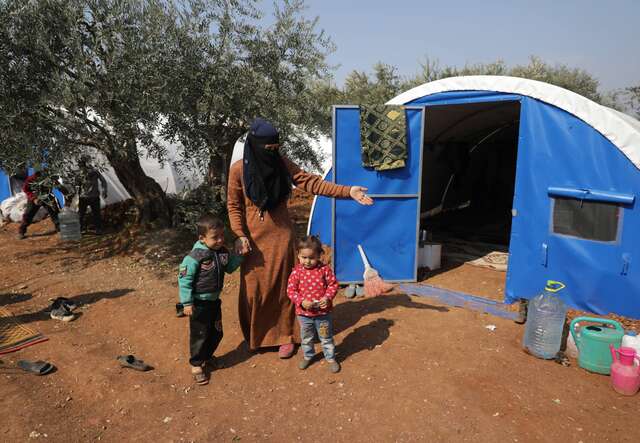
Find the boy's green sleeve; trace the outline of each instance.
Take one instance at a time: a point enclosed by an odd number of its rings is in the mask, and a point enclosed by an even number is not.
[[[233,273],[240,265],[242,262],[243,258],[242,256],[230,254],[229,262],[225,268],[225,272],[229,274]]]
[[[193,283],[198,267],[197,261],[187,255],[180,266],[178,276],[179,294],[180,302],[184,305],[191,305],[193,302]]]

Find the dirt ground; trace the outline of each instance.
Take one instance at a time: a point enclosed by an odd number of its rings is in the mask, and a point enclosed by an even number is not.
[[[465,309],[434,305],[427,300],[402,294],[347,300],[340,296],[334,312],[337,348],[344,369],[334,376],[320,360],[303,372],[297,368],[300,352],[291,360],[279,360],[274,352],[251,354],[244,347],[237,317],[238,273],[228,278],[222,299],[225,335],[218,354],[221,368],[214,372],[209,386],[194,386],[188,365],[188,328],[186,318],[175,318],[177,252],[186,253],[191,246],[188,237],[178,244],[169,230],[141,237],[135,253],[113,254],[119,236],[86,237],[80,246],[66,247],[55,236],[44,234],[52,226],[46,221],[35,225],[28,240],[16,241],[16,224],[0,228],[0,304],[50,339],[46,342],[0,357],[0,441],[13,442],[41,440],[66,442],[105,441],[173,442],[188,441],[471,441],[640,442],[640,429],[637,424],[640,397],[622,398],[609,387],[609,378],[581,370],[573,360],[570,367],[534,358],[521,351],[522,325]],[[433,284],[447,280],[451,289],[482,288],[492,284],[485,274],[462,266],[433,277]],[[78,318],[70,323],[56,322],[42,312],[55,296],[67,296],[83,304]],[[57,372],[41,378],[24,373],[14,367],[18,359],[44,359],[56,364]],[[121,369],[114,358],[131,352],[156,367],[144,373]],[[497,325],[493,333],[484,326]]]

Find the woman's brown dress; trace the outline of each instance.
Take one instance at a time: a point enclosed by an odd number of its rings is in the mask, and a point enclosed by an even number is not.
[[[243,188],[243,161],[237,161],[230,167],[228,189],[228,211],[232,231],[237,237],[245,236],[250,239],[252,250],[245,258],[241,266],[241,279],[239,299],[239,320],[245,339],[252,350],[259,348],[299,342],[299,333],[295,324],[294,308],[286,293],[288,277],[295,263],[295,238],[294,227],[289,215],[286,201],[275,208],[264,213],[261,221],[259,210],[245,194]],[[304,172],[285,157],[284,161],[295,186],[311,194],[345,198],[349,197],[349,187],[330,183],[322,180],[319,176]]]

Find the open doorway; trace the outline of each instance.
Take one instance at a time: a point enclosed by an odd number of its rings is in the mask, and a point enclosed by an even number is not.
[[[463,265],[489,269],[502,274],[489,274],[484,279],[481,269],[469,268],[464,274],[477,278],[495,281],[488,290],[492,293],[500,292],[491,298],[502,298],[507,267],[515,183],[519,131],[520,105],[519,101],[502,101],[430,106],[425,109],[426,115],[423,160],[420,229],[427,231],[428,240],[442,245],[443,273]],[[452,288],[474,293],[468,288]]]

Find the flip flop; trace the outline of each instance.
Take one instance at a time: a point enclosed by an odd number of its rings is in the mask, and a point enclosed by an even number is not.
[[[117,359],[120,363],[122,367],[126,367],[134,369],[140,371],[147,371],[153,369],[153,367],[145,363],[141,360],[137,359],[132,355],[122,355],[117,357]]]
[[[51,364],[47,362],[43,361],[36,361],[20,360],[17,364],[20,368],[27,372],[31,372],[32,373],[40,376],[45,375],[51,372],[55,367]]]

